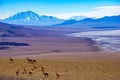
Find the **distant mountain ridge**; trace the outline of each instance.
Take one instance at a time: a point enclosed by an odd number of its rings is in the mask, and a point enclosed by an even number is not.
[[[65,25],[77,23],[79,21],[72,19],[68,20],[67,20],[60,24],[56,24],[56,26],[59,25]]]
[[[88,18],[82,19],[84,20],[74,21],[76,20],[73,21],[69,20],[65,21],[61,24],[56,25],[58,26],[69,27],[79,27],[84,28],[82,27],[86,28],[97,27],[109,26],[107,27],[112,26],[120,26],[120,15],[116,16],[108,16],[96,19]]]
[[[51,16],[47,16],[43,15],[40,16],[34,12],[30,11],[26,11],[28,12],[21,12],[14,15],[10,17],[3,20],[2,21],[2,22],[11,24],[26,25],[30,25],[34,26],[32,25],[37,26],[45,26],[59,24],[63,22],[64,20],[63,19],[59,19],[55,17]]]

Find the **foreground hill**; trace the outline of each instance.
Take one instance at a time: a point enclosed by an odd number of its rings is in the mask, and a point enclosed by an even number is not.
[[[30,36],[34,36],[37,35],[35,36],[39,35],[37,30],[30,29],[28,28],[24,28],[24,26],[17,25],[13,25],[0,22],[0,36],[9,37],[13,37],[14,36],[18,37],[22,36],[20,37]]]

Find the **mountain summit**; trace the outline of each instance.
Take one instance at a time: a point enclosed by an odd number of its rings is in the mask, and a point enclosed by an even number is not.
[[[57,17],[49,16],[41,15],[41,16],[35,13],[36,12],[29,11],[25,11],[27,12],[21,12],[14,15],[10,17],[3,20],[2,21],[2,22],[11,24],[26,25],[42,26],[45,26],[58,24],[63,22],[64,20],[56,18]]]

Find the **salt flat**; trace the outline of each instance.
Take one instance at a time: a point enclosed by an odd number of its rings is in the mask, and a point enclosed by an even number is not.
[[[120,34],[120,30],[105,30],[101,31],[89,31],[85,32],[75,33],[67,34],[67,36],[76,37],[85,37],[90,38],[95,41],[98,46],[105,51],[106,51],[110,52],[108,51],[113,52],[120,51],[120,45],[119,47],[120,43],[120,37],[119,39]]]

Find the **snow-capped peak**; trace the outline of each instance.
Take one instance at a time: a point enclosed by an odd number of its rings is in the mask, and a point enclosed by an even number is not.
[[[30,17],[27,17],[26,20],[30,20]]]
[[[74,20],[78,20],[76,21],[81,20],[87,18],[86,16],[73,16],[71,17],[70,18],[70,19]]]

